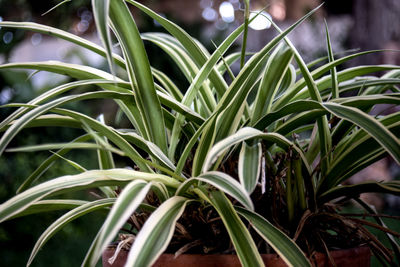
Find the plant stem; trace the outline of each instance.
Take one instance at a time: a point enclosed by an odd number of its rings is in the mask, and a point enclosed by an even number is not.
[[[294,216],[294,206],[293,197],[292,178],[292,159],[289,159],[288,162],[286,176],[286,198],[288,213],[288,219],[290,223],[293,220]]]
[[[304,184],[301,167],[301,161],[300,159],[296,159],[294,162],[294,169],[296,182],[299,200],[301,209],[304,211],[306,208],[307,207],[306,202],[304,191]]]
[[[244,65],[245,58],[246,52],[247,39],[248,31],[249,18],[250,14],[249,5],[249,0],[244,0],[245,9],[244,14],[244,27],[243,40],[241,54],[240,68],[242,69]]]

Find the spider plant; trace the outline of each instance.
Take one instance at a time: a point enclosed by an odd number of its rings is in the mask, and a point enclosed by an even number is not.
[[[272,248],[290,266],[312,266],[308,257],[314,250],[327,251],[347,239],[348,247],[368,243],[381,261],[392,262],[392,253],[366,230],[365,225],[372,226],[386,232],[395,252],[399,255],[396,233],[384,227],[379,218],[377,224],[339,213],[340,205],[353,199],[359,202],[369,215],[375,212],[358,198],[365,192],[400,194],[400,184],[396,182],[368,182],[352,185],[340,185],[349,177],[387,155],[400,163],[400,112],[375,117],[368,114],[378,104],[399,105],[400,66],[390,65],[359,66],[337,71],[336,67],[355,57],[372,52],[363,52],[335,58],[327,33],[327,57],[307,64],[286,36],[313,13],[315,9],[284,31],[274,24],[279,34],[245,62],[246,48],[242,46],[242,52],[228,54],[229,49],[247,28],[248,20],[232,32],[211,54],[179,26],[134,0],[93,0],[92,5],[102,46],[56,28],[29,22],[0,22],[0,26],[30,30],[63,39],[103,56],[109,64],[109,72],[87,66],[51,61],[0,64],[2,70],[19,68],[63,74],[75,79],[45,92],[26,104],[15,103],[4,105],[17,109],[1,122],[0,152],[30,152],[42,150],[57,150],[26,179],[15,196],[0,206],[0,222],[29,214],[65,209],[69,210],[46,229],[35,244],[27,265],[31,263],[44,244],[66,224],[83,215],[99,210],[110,210],[83,261],[82,266],[95,266],[104,250],[128,222],[133,239],[126,266],[151,266],[164,251],[188,250],[188,246],[207,246],[210,237],[217,232],[227,238],[218,248],[220,253],[232,245],[243,266],[264,266],[260,254]],[[6,148],[14,136],[27,127],[78,127],[84,134],[64,143],[36,144],[28,147]],[[107,122],[64,107],[68,103],[95,99],[111,99],[118,105],[119,111],[130,123],[129,129],[119,127],[117,122]],[[180,88],[162,70],[152,67],[146,53],[144,42],[152,42],[170,57],[188,80],[189,88]],[[140,33],[127,6],[134,6],[159,23],[168,33]],[[97,150],[99,169],[89,170],[67,158],[69,151],[75,149]],[[76,167],[79,173],[37,182],[44,172],[58,159],[64,159]],[[98,199],[62,199],[62,193],[98,188]],[[129,168],[116,168],[115,154],[131,162]],[[243,66],[235,77],[229,67],[240,58]],[[121,55],[112,51],[114,38],[120,47]],[[203,238],[196,236],[197,229],[204,229]],[[371,76],[378,72],[386,72],[381,77]],[[88,91],[73,94],[75,88]],[[221,229],[214,232],[210,231],[215,225]]]

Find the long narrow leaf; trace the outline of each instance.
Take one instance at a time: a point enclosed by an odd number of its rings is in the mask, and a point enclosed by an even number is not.
[[[323,203],[342,197],[350,197],[348,198],[356,197],[363,193],[384,193],[391,194],[399,196],[400,194],[400,181],[381,182],[377,182],[369,181],[361,183],[352,185],[343,185],[334,187],[320,195],[318,199],[321,203]]]
[[[117,36],[119,40],[127,62],[127,69],[132,86],[136,91],[135,98],[139,109],[142,115],[150,141],[154,143],[165,153],[167,153],[166,136],[162,110],[159,99],[157,96],[151,71],[144,45],[136,25],[127,6],[123,1],[118,0],[110,2],[110,18]]]
[[[125,224],[128,219],[139,206],[145,197],[151,187],[151,183],[147,183],[143,181],[139,180],[135,180],[127,185],[119,196],[103,224],[99,235],[97,239],[96,237],[95,244],[90,248],[94,251],[90,251],[86,254],[92,256],[85,258],[86,262],[91,266],[95,266],[103,250],[109,245],[120,229]]]
[[[311,169],[308,165],[304,155],[301,150],[295,145],[284,137],[278,134],[274,133],[264,133],[251,127],[246,127],[241,129],[236,133],[230,136],[214,145],[208,154],[203,166],[203,173],[210,169],[215,161],[217,161],[218,157],[224,153],[233,146],[241,142],[248,140],[260,138],[268,142],[276,144],[284,149],[291,147],[300,155],[302,159],[304,164],[307,164],[308,171],[311,173]]]
[[[89,201],[70,199],[52,199],[50,200],[44,200],[38,201],[32,205],[22,212],[11,218],[9,219],[14,219],[20,217],[26,216],[28,215],[41,213],[54,211],[65,210],[71,210],[87,203]]]
[[[57,151],[40,164],[40,166],[35,169],[30,175],[20,186],[17,190],[17,194],[20,193],[30,187],[32,183],[41,177],[55,162],[59,157],[64,155],[70,151],[70,149],[68,148],[64,148]],[[91,139],[91,136],[87,135],[84,135],[77,138],[70,142],[84,142]]]
[[[140,3],[136,1],[130,0],[125,0],[128,2],[138,8],[152,18],[162,25],[169,33],[175,37],[190,54],[195,61],[199,67],[203,66],[208,58],[205,52],[191,36],[180,27],[174,23],[159,15],[154,12],[150,9]],[[223,95],[227,88],[227,86],[222,76],[214,69],[213,69],[210,75],[210,79],[220,97]]]
[[[176,188],[181,184],[174,179],[164,175],[158,174],[146,173],[125,169],[115,169],[111,170],[95,170],[75,175],[69,175],[61,177],[42,183],[19,194],[0,205],[0,222],[4,221],[17,214],[23,211],[36,202],[46,197],[63,193],[81,190],[88,188],[92,188],[100,186],[111,186],[123,185],[137,179],[148,181],[162,182],[166,185]]]
[[[30,266],[33,260],[39,251],[50,238],[59,231],[63,227],[70,222],[86,214],[97,210],[106,208],[112,205],[115,201],[115,199],[103,199],[91,202],[82,205],[68,212],[62,216],[49,226],[42,234],[37,241],[31,253],[30,257],[26,266]]]
[[[242,205],[253,211],[254,207],[249,195],[240,183],[239,183],[233,178],[225,173],[219,172],[213,171],[215,172],[208,172],[201,175],[197,177],[191,178],[187,180],[180,186],[176,192],[176,195],[184,195],[191,186],[195,184],[199,181],[212,185],[215,187],[231,196],[241,203]]]
[[[345,106],[332,103],[323,103],[324,107],[335,115],[350,121],[355,124],[361,127],[366,131],[389,152],[392,157],[400,164],[400,143],[399,139],[395,136],[380,123],[376,120],[367,114],[366,114],[355,108]]]
[[[250,123],[253,124],[261,118],[263,114],[270,112],[273,101],[282,82],[284,78],[284,75],[293,57],[293,53],[291,49],[283,45],[277,47],[268,60],[265,72],[255,99],[254,108]]]
[[[311,264],[300,248],[288,237],[264,218],[256,213],[250,211],[239,207],[236,208],[238,213],[248,220],[254,229],[268,242],[288,266],[312,266]]]
[[[114,73],[113,64],[112,52],[111,39],[109,30],[108,25],[109,15],[108,17],[109,10],[109,6],[110,0],[92,0],[92,4],[95,21],[98,32],[103,44],[105,47],[106,55],[110,70],[111,73]]]
[[[245,142],[243,142],[239,157],[238,171],[239,179],[241,183],[249,194],[253,192],[257,185],[259,177],[260,177],[261,169],[262,145],[258,142],[252,145],[249,145]]]
[[[177,221],[183,212],[189,200],[183,197],[175,196],[170,198],[158,207],[146,221],[136,238],[130,250],[125,266],[140,266],[147,267],[152,265],[167,247],[173,235]]]
[[[237,213],[233,207],[231,203],[223,193],[219,191],[211,191],[209,200],[214,207],[217,211],[221,218],[229,234],[238,256],[241,263],[243,267],[252,267],[265,266],[255,244],[249,232],[244,224],[239,217]]]
[[[333,67],[331,70],[332,84],[332,98],[338,98],[339,96],[338,83],[337,78],[337,74],[336,67]],[[334,58],[329,34],[327,22],[325,20],[326,38],[327,46],[329,62],[333,62],[334,60]]]
[[[21,29],[29,30],[37,32],[48,35],[57,37],[78,45],[79,46],[90,50],[106,58],[106,52],[103,48],[96,44],[85,39],[65,31],[49,26],[31,22],[18,22],[2,21],[0,23],[0,27],[5,27]],[[124,67],[125,65],[124,61],[118,54],[112,54],[113,58],[119,66]]]

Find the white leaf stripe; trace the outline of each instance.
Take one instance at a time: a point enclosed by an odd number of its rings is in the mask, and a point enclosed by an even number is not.
[[[88,213],[111,206],[116,200],[112,198],[104,199],[98,200],[84,204],[68,212],[62,216],[50,225],[42,234],[37,241],[31,253],[30,257],[28,261],[27,266],[29,266],[39,251],[51,237],[59,231],[63,227],[68,223]]]
[[[69,175],[61,177],[42,183],[19,194],[0,205],[0,222],[3,222],[16,214],[23,211],[37,201],[46,197],[63,193],[102,186],[115,185],[123,185],[133,180],[138,179],[149,181],[161,182],[169,186],[176,188],[181,184],[174,179],[164,175],[140,172],[126,169],[113,169],[111,170],[95,170],[75,175]]]
[[[213,171],[209,172],[199,175],[201,176],[191,178],[187,180],[177,189],[176,194],[182,196],[188,191],[191,186],[195,184],[199,181],[204,182],[213,186],[228,194],[234,198],[247,208],[253,211],[254,207],[249,195],[246,191],[241,184],[232,177],[222,172]]]
[[[256,213],[244,209],[239,207],[236,207],[237,212],[248,220],[256,231],[267,241],[285,262],[287,265],[296,267],[299,266],[305,267],[308,266],[312,267],[310,263],[304,254],[298,246],[288,237],[265,219]]]
[[[170,198],[159,206],[147,220],[138,234],[130,250],[127,261],[125,265],[126,267],[139,266],[147,267],[152,265],[167,247],[172,237],[175,227],[177,221],[183,212],[189,200],[183,197],[175,196]]]
[[[242,148],[239,155],[238,173],[240,182],[249,194],[253,192],[257,184],[261,171],[261,167],[262,147],[260,143],[258,142],[252,145],[249,145],[245,142],[242,143]]]
[[[89,263],[90,266],[95,266],[102,252],[109,244],[128,219],[139,206],[142,202],[146,196],[152,184],[141,180],[135,180],[130,183],[124,188],[122,192],[113,206],[104,223],[99,233],[98,237],[95,241],[95,245],[90,247],[94,251],[87,254],[92,257],[86,259]]]
[[[233,146],[243,141],[259,138],[270,142],[275,143],[283,148],[291,147],[299,154],[307,168],[310,174],[311,170],[304,155],[300,149],[290,141],[283,136],[279,134],[275,133],[264,133],[256,129],[249,127],[244,127],[235,133],[224,139],[215,144],[208,153],[203,165],[203,172],[207,172],[218,158],[222,154]]]
[[[258,267],[264,266],[264,264],[256,246],[249,232],[244,224],[239,217],[237,213],[233,207],[231,203],[223,193],[219,191],[212,191],[208,193],[210,196],[209,200],[214,207],[217,211],[223,221],[224,225],[227,230],[237,253],[242,266],[247,267]]]

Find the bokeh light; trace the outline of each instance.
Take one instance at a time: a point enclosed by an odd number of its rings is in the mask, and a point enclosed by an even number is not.
[[[232,3],[225,1],[221,3],[219,7],[219,12],[223,21],[229,23],[233,22],[235,19],[234,8],[232,4]]]
[[[215,9],[214,9],[210,7],[207,7],[203,10],[202,15],[202,16],[205,20],[210,21],[215,21],[217,19],[218,15]]]
[[[258,16],[256,15],[260,12],[255,12],[250,14],[250,19],[255,18],[253,17],[257,16],[248,26],[254,30],[263,30],[271,27],[271,23],[269,19],[272,20],[271,15],[264,11],[262,11]],[[267,17],[269,18],[268,20]]]
[[[13,33],[8,31],[9,32],[6,32],[3,36],[3,42],[6,44],[8,44],[12,42],[13,38]]]
[[[39,33],[34,33],[31,38],[31,42],[33,46],[36,46],[40,44],[42,40],[42,35]]]

